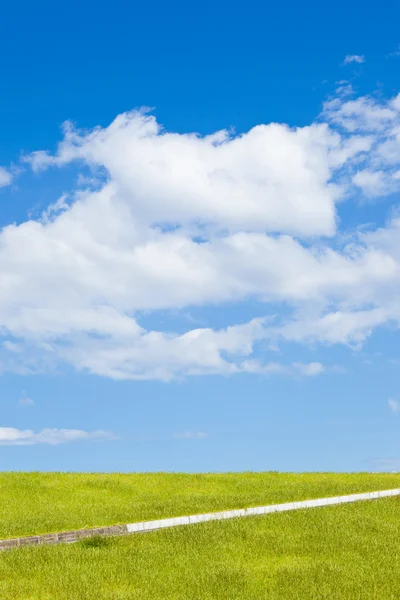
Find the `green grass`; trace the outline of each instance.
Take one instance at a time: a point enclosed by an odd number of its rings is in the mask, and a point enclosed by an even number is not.
[[[294,474],[268,473],[189,474],[92,474],[46,473],[0,473],[0,539],[69,530],[87,527],[101,526],[228,509],[239,508],[359,492],[400,487],[400,474]]]
[[[9,600],[155,600],[396,600],[400,597],[400,501],[397,497],[347,505],[320,508],[202,524],[119,538],[94,538],[69,546],[22,548],[0,554],[0,597]]]

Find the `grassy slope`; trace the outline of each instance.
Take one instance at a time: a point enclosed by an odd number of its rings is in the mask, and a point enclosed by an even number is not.
[[[297,474],[275,473],[189,474],[71,474],[45,473],[0,473],[0,538],[47,533],[85,527],[106,525],[234,508],[262,505],[273,503],[400,487],[400,474]]]
[[[400,575],[398,564],[400,553],[400,499],[392,498],[360,503],[203,524],[120,538],[98,538],[70,546],[26,548],[3,553],[0,557],[0,596],[9,600],[23,599],[38,600],[194,600],[391,600],[399,599]]]

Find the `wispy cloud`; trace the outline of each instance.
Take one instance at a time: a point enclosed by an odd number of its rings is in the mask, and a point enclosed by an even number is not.
[[[185,432],[179,433],[175,433],[173,437],[175,438],[182,439],[195,439],[199,440],[200,439],[204,439],[208,434],[204,432],[197,432],[187,431]]]
[[[394,413],[399,413],[400,411],[400,403],[397,401],[391,398],[388,401],[388,405],[390,410]]]
[[[344,60],[343,63],[345,65],[352,63],[356,63],[361,64],[365,62],[365,58],[364,55],[347,55]]]
[[[322,374],[327,369],[321,363],[317,362],[306,363],[296,362],[287,365],[275,362],[271,362],[263,365],[256,360],[247,360],[242,363],[242,371],[244,372],[256,374],[277,375],[298,376],[314,376]]]
[[[0,166],[0,187],[3,187],[11,184],[13,179],[13,177],[11,173],[5,168]]]
[[[21,396],[19,400],[18,399],[18,404],[21,406],[35,406],[35,403],[33,399],[32,399],[28,396],[27,395],[25,391],[23,391]]]
[[[28,429],[24,430],[8,427],[2,427],[0,430],[0,445],[26,445],[43,444],[56,445],[64,443],[85,440],[107,440],[116,439],[116,436],[110,432],[100,430],[92,432],[87,432],[82,430],[70,429],[58,429],[52,428],[44,429],[37,433]]]
[[[396,472],[400,471],[400,458],[379,458],[369,461],[369,463],[373,469],[378,471],[385,472]]]
[[[392,52],[387,55],[387,59],[389,57],[399,57],[400,55],[400,44],[397,49],[397,50]]]

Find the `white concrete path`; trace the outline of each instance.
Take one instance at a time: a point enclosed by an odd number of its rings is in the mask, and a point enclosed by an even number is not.
[[[193,524],[207,521],[220,520],[249,516],[270,514],[276,512],[282,512],[300,509],[311,508],[355,502],[365,500],[369,500],[400,495],[400,489],[362,493],[319,499],[293,502],[243,509],[233,510],[188,516],[177,517],[151,521],[127,524],[127,533],[133,533],[146,532],[166,528]]]
[[[0,540],[0,551],[10,550],[18,547],[47,544],[72,543],[97,535],[106,536],[122,535],[130,533],[142,533],[166,528],[192,524],[215,520],[219,520],[258,515],[332,505],[368,500],[400,495],[400,488],[390,490],[363,493],[319,499],[285,503],[253,508],[233,510],[173,518],[142,522],[125,525],[119,525],[100,527],[34,536]]]

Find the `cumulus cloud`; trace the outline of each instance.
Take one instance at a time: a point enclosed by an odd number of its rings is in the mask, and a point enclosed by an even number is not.
[[[105,129],[99,128],[88,134],[75,129],[69,122],[64,127],[64,138],[54,156],[42,151],[34,153],[27,159],[35,170],[41,170],[51,165],[62,166],[76,159],[106,169],[112,182],[109,193],[125,205],[142,224],[151,225],[161,224],[211,227],[234,231],[285,231],[301,235],[332,234],[335,229],[335,213],[334,204],[337,192],[335,186],[330,185],[329,150],[340,145],[338,137],[323,124],[315,124],[308,127],[293,129],[281,124],[260,125],[243,134],[235,136],[226,131],[220,131],[208,136],[193,134],[177,134],[164,131],[153,116],[142,112],[135,111],[120,115]]]
[[[238,136],[224,131],[205,136],[166,132],[151,114],[139,111],[121,114],[107,127],[82,132],[68,123],[55,155],[41,150],[24,159],[37,171],[71,164],[91,170],[94,178],[80,178],[81,188],[56,199],[39,219],[5,227],[0,232],[0,333],[0,372],[30,373],[55,369],[64,364],[99,375],[120,379],[166,379],[201,374],[259,373],[313,376],[328,369],[319,362],[272,362],[265,348],[282,344],[347,344],[358,348],[380,324],[400,324],[400,219],[394,215],[383,228],[337,236],[337,203],[347,201],[357,190],[371,197],[397,190],[400,180],[400,96],[385,101],[370,97],[355,98],[340,94],[326,103],[319,121],[305,128],[291,128],[282,124],[260,125]],[[250,319],[247,323],[173,331],[147,328],[143,325],[143,313],[239,303],[256,300],[264,305],[267,318]]]
[[[364,55],[347,55],[344,60],[344,64],[346,65],[352,63],[354,63],[361,64],[365,62],[365,58]]]
[[[60,429],[48,428],[36,433],[31,430],[20,430],[15,428],[5,427],[0,427],[0,445],[28,445],[41,444],[56,445],[69,442],[88,440],[103,440],[116,439],[110,432],[102,431],[87,432],[82,430]]]
[[[371,171],[366,169],[355,174],[353,181],[355,185],[362,189],[362,190],[366,196],[375,197],[384,194],[389,191],[387,177],[384,171]]]

